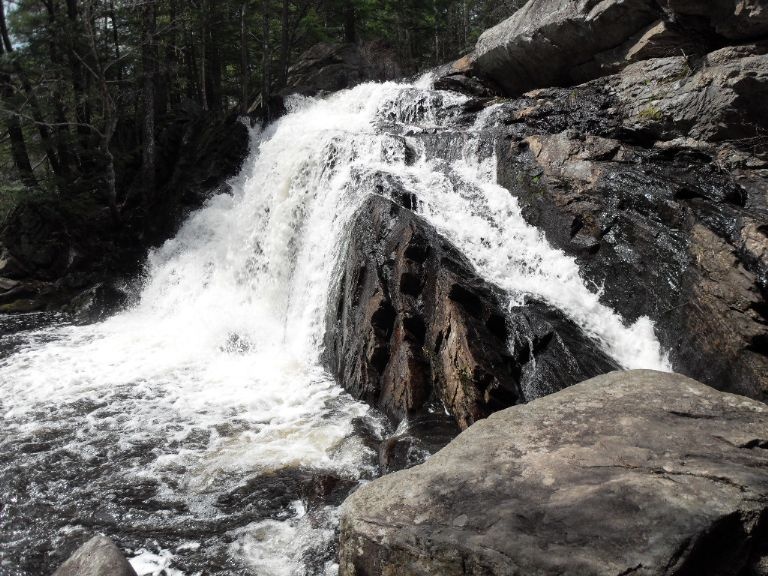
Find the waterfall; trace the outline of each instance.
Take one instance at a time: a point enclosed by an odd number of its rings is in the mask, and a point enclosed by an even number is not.
[[[221,500],[252,479],[291,468],[319,471],[357,482],[375,475],[375,456],[359,432],[360,422],[375,430],[378,416],[345,394],[319,364],[328,295],[345,232],[356,209],[376,190],[374,175],[385,174],[400,181],[418,200],[418,211],[464,252],[483,276],[507,292],[510,305],[531,294],[565,311],[626,368],[670,368],[647,318],[628,324],[599,301],[599,292],[585,284],[573,259],[549,246],[541,233],[524,222],[515,198],[496,183],[496,159],[485,135],[494,122],[493,108],[481,114],[470,129],[452,127],[466,98],[452,93],[432,91],[423,80],[415,84],[367,84],[320,99],[298,98],[289,103],[290,113],[255,138],[252,153],[229,193],[216,196],[188,219],[176,237],[149,255],[143,284],[135,306],[102,322],[85,326],[58,324],[25,333],[12,352],[0,360],[0,406],[6,435],[0,453],[36,442],[46,446],[42,451],[23,452],[5,468],[4,483],[12,473],[26,479],[29,499],[51,506],[53,519],[35,534],[12,536],[13,545],[29,545],[34,538],[62,541],[90,524],[132,533],[134,564],[150,574],[175,558],[191,558],[179,573],[201,571],[211,559],[244,567],[263,575],[334,573],[333,559],[325,552],[334,535],[338,509],[329,504],[310,514],[298,500],[269,517],[244,518],[236,526],[227,520]],[[122,490],[145,485],[157,509],[132,516]],[[183,523],[197,527],[200,537],[180,536]],[[135,534],[152,534],[145,541]]]

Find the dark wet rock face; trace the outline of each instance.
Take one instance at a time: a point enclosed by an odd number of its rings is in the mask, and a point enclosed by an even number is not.
[[[768,285],[768,207],[766,200],[768,165],[764,139],[752,137],[756,126],[765,125],[765,109],[756,105],[768,85],[763,75],[768,63],[761,47],[745,46],[715,51],[693,67],[683,57],[649,60],[628,66],[622,73],[568,89],[540,89],[503,105],[498,116],[506,126],[507,141],[500,150],[499,181],[519,198],[526,220],[545,231],[548,241],[576,257],[586,278],[603,288],[602,300],[630,320],[646,315],[654,321],[662,345],[670,351],[674,369],[726,390],[764,399],[768,390],[768,307],[765,303]]]
[[[234,114],[223,117],[212,116],[203,112],[191,112],[188,116],[178,118],[160,136],[158,144],[159,163],[161,167],[153,210],[147,214],[143,232],[144,241],[152,245],[158,245],[174,234],[190,211],[201,207],[213,194],[231,191],[226,181],[239,173],[248,154],[250,146],[250,135],[245,120]]]
[[[768,408],[758,402],[719,392],[683,376],[636,370],[604,375],[527,404],[504,410],[471,427],[422,466],[385,476],[359,489],[343,506],[339,567],[341,576],[509,574],[615,576],[619,574],[720,576],[765,575],[768,525]]]
[[[478,277],[470,263],[428,223],[410,211],[382,197],[373,197],[360,209],[351,230],[338,286],[332,296],[326,341],[326,364],[348,390],[398,421],[421,414],[448,412],[462,429],[500,409],[546,394],[616,367],[587,336],[559,312],[536,301],[506,312],[499,291]]]
[[[98,534],[84,544],[60,567],[54,572],[53,576],[136,576],[136,572],[127,561],[117,546],[108,538]]]
[[[768,32],[768,15],[765,4],[762,0],[712,0],[705,2],[700,2],[696,0],[658,0],[659,4],[671,19],[682,23],[699,21],[705,24],[719,36],[730,41],[743,41],[765,36]]]
[[[430,400],[442,401],[463,428],[496,409],[519,402],[521,394],[513,373],[512,359],[506,350],[507,327],[497,294],[474,273],[465,258],[423,221],[407,210],[383,198],[377,197],[368,202],[359,212],[351,232],[341,280],[333,304],[326,340],[327,362],[346,388],[355,396],[377,406],[398,421],[418,411]]]
[[[523,397],[527,402],[561,390],[565,387],[597,375],[615,370],[620,367],[588,338],[576,324],[556,308],[530,298],[524,305],[512,307],[509,317],[509,329],[512,339],[511,345],[519,367],[518,377]]]
[[[0,276],[13,279],[32,277],[45,280],[59,277],[67,270],[75,257],[66,223],[60,207],[54,202],[46,203],[24,202],[16,209],[2,229],[2,240],[3,254],[0,266]]]

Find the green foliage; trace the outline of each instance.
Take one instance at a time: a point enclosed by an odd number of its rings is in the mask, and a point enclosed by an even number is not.
[[[663,114],[660,109],[653,105],[649,105],[649,106],[640,111],[639,114],[640,118],[648,121],[659,122],[663,121]]]
[[[37,193],[65,197],[89,193],[94,203],[104,203],[109,196],[107,167],[113,165],[119,202],[124,202],[135,188],[146,144],[141,127],[149,114],[144,104],[149,93],[155,98],[155,134],[194,106],[222,114],[248,109],[266,87],[271,94],[283,88],[289,66],[309,47],[319,42],[342,41],[353,36],[356,42],[395,51],[404,75],[453,60],[470,50],[480,33],[517,10],[525,0],[141,0],[13,0],[3,0],[14,51],[0,55],[0,126],[4,135],[13,121],[20,123],[21,147],[0,142],[0,167],[4,167],[5,181],[0,181],[0,210],[7,211],[21,192],[20,181],[25,165],[32,168]],[[145,65],[154,65],[151,93],[144,82]],[[153,8],[156,32],[148,37],[147,8]],[[28,155],[28,162],[19,162],[19,154]]]

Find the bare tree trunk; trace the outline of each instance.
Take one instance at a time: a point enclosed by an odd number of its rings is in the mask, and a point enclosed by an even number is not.
[[[186,70],[186,95],[191,100],[200,99],[199,78],[195,46],[191,29],[192,12],[187,10],[188,4],[185,4],[183,9],[185,13],[185,17],[183,19],[184,55]]]
[[[166,51],[164,70],[166,89],[167,106],[172,109],[180,100],[178,87],[179,67],[179,61],[177,45],[178,39],[178,15],[177,11],[176,0],[169,0],[169,10],[170,28],[168,38],[166,44]]]
[[[467,0],[462,0],[462,16],[463,38],[463,45],[462,49],[465,50],[469,47],[469,16],[468,9]]]
[[[13,100],[14,89],[11,76],[0,68],[0,93],[4,107],[7,108],[5,124],[8,133],[13,161],[22,182],[28,187],[37,188],[38,184],[30,161],[27,147],[20,121],[13,108]],[[4,42],[0,42],[0,57],[6,53]]]
[[[262,29],[263,43],[262,48],[263,52],[262,57],[262,91],[261,95],[265,121],[271,120],[270,99],[271,99],[270,86],[271,82],[270,73],[270,64],[271,60],[270,47],[270,19],[269,0],[263,0],[262,19]]]
[[[78,19],[78,0],[66,0],[67,12],[69,23],[69,29],[63,34],[68,50],[68,58],[71,71],[75,113],[80,144],[83,151],[89,150],[90,146],[91,131],[88,127],[91,123],[91,117],[90,100],[88,96],[88,81],[85,70],[80,59],[84,56],[80,47],[80,29]],[[85,170],[90,168],[89,162],[85,161]],[[89,21],[86,26],[91,26]],[[81,161],[85,160],[81,156]]]
[[[11,146],[11,152],[14,164],[19,174],[21,180],[26,186],[37,189],[38,185],[29,157],[20,122],[17,116],[11,113],[6,120],[6,126]],[[7,78],[1,78],[0,82],[5,82]]]
[[[246,114],[249,107],[249,89],[248,85],[249,75],[248,49],[247,40],[246,12],[248,1],[244,0],[241,5],[240,16],[240,70],[241,76],[240,80],[241,88],[241,98],[240,109],[242,114]]]
[[[281,27],[280,67],[279,86],[284,88],[287,84],[287,74],[289,63],[290,46],[289,31],[289,4],[290,0],[282,0]]]
[[[142,158],[142,177],[145,205],[149,205],[153,199],[155,183],[155,92],[157,60],[156,37],[156,9],[155,0],[144,0],[143,15],[142,45],[143,89]]]
[[[111,151],[111,144],[118,122],[114,100],[110,92],[108,81],[104,64],[99,56],[97,45],[97,39],[91,17],[92,6],[86,2],[86,13],[83,20],[89,42],[92,57],[94,65],[90,72],[95,76],[101,101],[102,128],[100,130],[91,124],[90,129],[99,135],[99,146],[106,162],[105,173],[105,181],[108,205],[114,226],[119,227],[121,223],[120,213],[117,202],[116,174],[113,155]]]
[[[344,29],[345,41],[349,43],[356,43],[357,39],[355,6],[354,6],[353,0],[346,0],[344,16]]]
[[[64,83],[64,79],[58,74],[52,85],[52,101],[56,125],[55,130],[56,147],[58,152],[59,166],[66,183],[70,175],[70,168],[73,162],[73,154],[70,127],[63,93],[61,87]],[[64,61],[60,49],[58,35],[58,25],[56,21],[57,2],[52,0],[44,3],[48,11],[49,41],[49,55],[55,69],[59,70],[64,68]]]
[[[57,154],[52,140],[49,125],[45,120],[38,100],[30,81],[17,59],[12,59],[12,67],[14,72],[19,79],[30,106],[32,114],[32,118],[35,123],[41,138],[42,143],[52,170],[57,176],[61,176]],[[5,16],[4,1],[0,0],[0,33],[5,51],[9,56],[12,56],[13,48],[9,35]]]
[[[439,14],[436,0],[433,0],[434,20],[434,36],[435,58],[435,65],[440,65],[439,42],[439,35],[438,18]]]
[[[209,108],[214,111],[220,111],[223,106],[222,73],[221,54],[219,42],[215,41],[212,32],[211,22],[215,23],[215,11],[216,3],[212,2],[207,6],[210,12],[208,29],[209,33],[209,38],[207,43],[209,68],[208,75],[209,86],[207,91]]]
[[[118,28],[118,23],[114,4],[114,0],[109,0],[109,14],[112,25],[112,39],[114,46],[115,56],[115,60],[117,63],[117,75],[118,81],[122,82],[123,78],[123,69],[121,61],[121,57]]]
[[[200,68],[201,74],[200,91],[202,108],[207,111],[209,107],[207,89],[207,76],[206,72],[207,64],[207,41],[208,31],[207,12],[205,9],[205,0],[201,0],[201,20],[202,24],[201,29],[201,61]]]

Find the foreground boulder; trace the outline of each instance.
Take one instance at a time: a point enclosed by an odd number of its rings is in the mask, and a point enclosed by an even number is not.
[[[768,406],[741,397],[725,394],[682,376],[648,371],[637,371],[606,374],[536,401],[502,411],[471,427],[425,464],[378,479],[356,491],[344,504],[341,529],[340,575],[367,575],[550,575],[765,575],[768,557]]]
[[[108,538],[102,535],[97,535],[78,548],[72,556],[54,572],[53,576],[137,576],[135,571],[125,558],[119,548]]]
[[[440,236],[430,224],[406,208],[377,195],[360,208],[351,230],[339,282],[330,300],[325,362],[349,392],[382,410],[397,421],[426,411],[449,412],[463,429],[495,411],[552,392],[589,377],[615,369],[617,365],[560,312],[540,302],[531,301],[506,313],[499,290],[482,280],[456,248]],[[398,197],[411,203],[415,200],[401,193]]]

